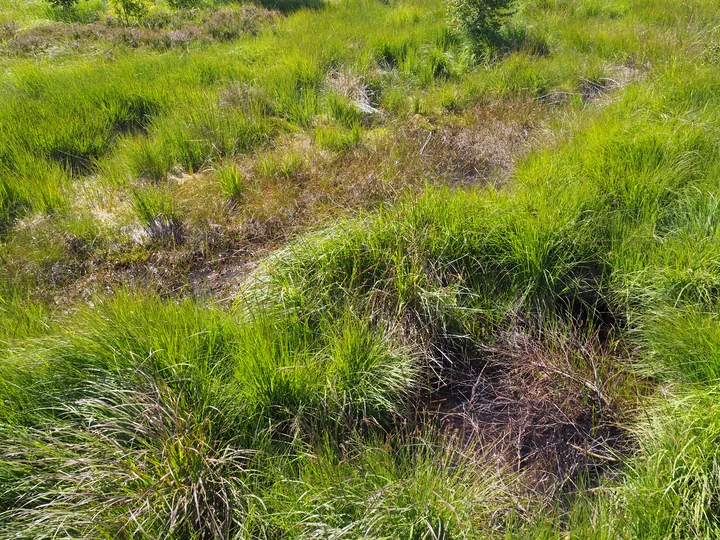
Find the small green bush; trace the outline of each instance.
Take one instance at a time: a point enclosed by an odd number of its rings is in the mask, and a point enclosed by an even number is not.
[[[499,31],[503,23],[513,12],[513,7],[515,0],[448,0],[448,17],[450,26],[459,33],[465,35],[476,45],[487,45],[498,40]]]
[[[148,10],[146,3],[142,0],[113,0],[112,3],[119,16],[122,18],[126,25],[129,25],[131,19],[139,20],[147,14]]]

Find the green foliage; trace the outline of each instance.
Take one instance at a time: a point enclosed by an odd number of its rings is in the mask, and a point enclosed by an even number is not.
[[[245,190],[245,183],[244,178],[241,172],[235,164],[232,164],[225,166],[216,171],[216,175],[219,181],[221,190],[224,196],[232,202],[234,203],[238,203],[242,200]]]
[[[331,444],[321,446],[316,455],[306,457],[300,461],[302,480],[271,492],[269,500],[283,510],[274,520],[286,531],[297,531],[299,537],[346,535],[352,538],[372,537],[379,538],[395,537],[399,534],[413,538],[443,538],[450,534],[461,539],[488,537],[491,533],[500,534],[491,516],[508,502],[508,493],[497,474],[471,455],[459,453],[452,445],[441,441],[426,433],[417,433],[412,436],[389,440],[349,440],[347,457],[340,460]]]
[[[270,178],[281,178],[290,180],[293,175],[305,166],[305,162],[302,156],[295,152],[287,151],[284,149],[280,152],[268,153],[260,156],[260,170],[265,177]]]
[[[273,307],[280,297],[284,308],[307,314],[324,312],[346,302],[358,302],[378,312],[391,313],[430,332],[487,342],[482,337],[518,314],[544,322],[578,316],[595,321],[624,320],[629,326],[628,340],[639,349],[638,367],[678,384],[700,385],[699,395],[714,396],[718,378],[717,275],[717,139],[720,102],[712,96],[714,67],[668,65],[642,86],[626,90],[625,95],[577,131],[572,143],[533,155],[518,170],[512,190],[487,190],[471,193],[430,189],[424,198],[305,238],[270,258],[249,282],[246,296],[258,296]],[[639,428],[638,440],[643,449],[620,484],[573,517],[580,537],[599,526],[609,537],[713,537],[717,532],[714,506],[717,490],[714,444],[717,415],[704,397],[697,406],[675,401],[651,412],[650,429]]]
[[[525,4],[520,26],[503,31],[514,52],[498,62],[473,68],[460,43],[442,28],[440,2],[387,3],[352,1],[289,14],[271,31],[178,54],[131,50],[109,58],[60,56],[49,72],[44,59],[7,58],[0,111],[0,228],[25,260],[1,245],[0,300],[0,537],[299,538],[479,538],[497,536],[608,538],[710,538],[718,535],[718,425],[720,230],[718,66],[701,44],[718,22],[715,3],[543,1]],[[507,186],[452,190],[428,186],[423,195],[321,228],[264,258],[239,289],[236,307],[119,293],[103,295],[86,307],[61,305],[56,314],[37,298],[75,237],[96,234],[82,224],[63,228],[73,236],[48,248],[55,236],[39,235],[52,258],[29,291],[10,285],[13,270],[30,261],[39,228],[27,216],[56,223],[89,180],[112,180],[132,193],[131,209],[151,239],[173,239],[172,246],[139,243],[134,248],[151,272],[180,249],[184,220],[174,187],[187,189],[204,174],[175,182],[167,173],[214,170],[224,195],[237,201],[246,194],[242,175],[234,163],[240,154],[261,149],[257,173],[289,184],[306,164],[296,148],[264,147],[278,132],[338,153],[363,145],[368,125],[379,122],[392,140],[396,126],[428,126],[448,141],[461,126],[441,110],[484,109],[489,101],[559,111],[552,147],[536,149],[517,163]],[[600,327],[608,340],[622,339],[628,365],[652,377],[633,430],[635,456],[604,456],[623,465],[586,494],[564,491],[556,508],[525,485],[532,477],[500,470],[505,462],[436,430],[427,407],[470,365],[467,394],[485,391],[477,378],[502,339],[521,349],[512,325],[527,325],[543,336],[578,320]],[[482,3],[459,7],[458,29],[486,43],[502,23]],[[581,379],[581,401],[628,399]],[[589,86],[626,84],[612,100],[594,101],[583,93]],[[359,107],[370,100],[383,111],[371,121]],[[648,70],[643,79],[627,74],[634,68]],[[551,352],[579,362],[560,347]],[[347,156],[330,156],[342,168]],[[567,104],[552,100],[572,93]]]
[[[617,522],[616,530],[629,538],[715,538],[720,532],[715,502],[720,491],[720,479],[718,475],[717,442],[720,437],[720,411],[718,407],[718,389],[714,386],[706,389],[691,389],[670,397],[666,403],[656,405],[648,421],[637,427],[642,447],[640,455],[629,463],[626,481],[619,489],[619,501],[624,511],[606,519]]]
[[[169,193],[161,188],[151,186],[133,190],[133,207],[152,240],[179,242],[183,240],[182,227],[182,218],[177,210],[176,205]]]
[[[379,422],[400,410],[416,375],[411,357],[393,343],[393,332],[376,330],[349,312],[340,321],[327,319],[321,323],[327,332],[315,334],[302,319],[291,316],[266,317],[239,324],[233,316],[189,302],[174,304],[146,298],[121,295],[111,303],[79,315],[70,329],[54,336],[55,345],[17,349],[0,366],[2,395],[6,397],[0,406],[0,444],[8,450],[33,446],[30,464],[10,450],[0,462],[3,485],[0,533],[21,530],[27,536],[44,537],[65,529],[76,535],[106,534],[124,527],[139,534],[170,534],[174,537],[214,535],[231,536],[246,527],[259,509],[263,520],[277,514],[291,514],[292,499],[275,509],[263,508],[264,501],[250,491],[261,473],[267,480],[275,473],[272,456],[285,457],[288,451],[303,459],[305,443],[343,440],[371,418]],[[62,422],[63,443],[51,445],[52,437],[37,427],[48,422]],[[121,490],[129,495],[118,500],[108,496]],[[43,511],[51,520],[34,520],[37,511]],[[269,494],[267,504],[281,502]],[[11,423],[25,429],[12,430]]]
[[[340,127],[335,127],[325,126],[316,128],[314,134],[314,139],[317,145],[325,149],[335,152],[341,152],[346,151],[358,145],[360,141],[361,133],[360,127],[357,125],[349,129],[345,129]]]
[[[53,7],[62,9],[67,10],[71,8],[76,5],[78,0],[47,0]]]
[[[448,17],[450,26],[457,32],[467,36],[475,45],[487,45],[497,40],[499,31],[502,25],[510,16],[513,12],[515,0],[448,0]]]
[[[131,20],[141,20],[148,12],[148,6],[145,0],[112,0],[113,7],[126,25],[129,25]]]
[[[64,41],[53,47],[53,71],[22,56],[7,71],[8,84],[0,87],[0,165],[8,169],[0,178],[9,194],[0,208],[0,222],[10,225],[20,216],[57,206],[69,173],[72,178],[97,175],[120,184],[141,176],[161,180],[178,165],[188,171],[214,167],[213,161],[258,148],[278,134],[301,129],[325,148],[342,153],[362,144],[364,130],[405,118],[410,113],[434,114],[439,106],[460,114],[487,98],[528,94],[538,98],[577,87],[583,77],[615,77],[607,67],[622,56],[668,55],[674,45],[649,31],[650,40],[641,44],[628,38],[623,19],[612,19],[588,31],[584,12],[528,7],[515,27],[534,30],[505,37],[516,42],[519,52],[491,67],[475,70],[461,43],[447,32],[441,16],[445,6],[436,0],[419,0],[411,5],[369,4],[356,0],[313,12],[297,12],[277,23],[279,31],[254,33],[271,19],[247,8],[196,13],[205,30],[217,26],[218,39],[232,38],[234,43],[200,42],[178,56],[174,47],[162,54],[142,48],[101,61],[103,54],[78,57]],[[553,57],[537,56],[550,46],[541,42],[553,34]],[[249,61],[227,62],[228,56],[241,52]],[[534,24],[534,19],[547,21],[547,36]],[[593,32],[595,46],[587,48],[586,31]],[[363,113],[357,104],[375,107],[377,113]],[[364,46],[346,47],[353,38]],[[45,57],[42,49],[32,54]],[[31,179],[33,189],[24,189]]]
[[[28,337],[41,335],[47,328],[45,319],[47,314],[46,306],[35,300],[25,291],[14,289],[8,290],[0,290],[0,351],[4,351],[5,347],[9,346],[17,340]]]
[[[152,187],[143,189],[135,190],[133,196],[134,206],[140,218],[144,223],[149,224],[159,220],[164,221],[171,221],[177,219],[172,200],[167,194],[160,190]]]
[[[232,375],[224,363],[232,352],[232,327],[227,318],[186,303],[172,306],[147,299],[140,302],[122,296],[111,306],[86,317],[88,333],[67,335],[63,352],[46,350],[42,361],[16,358],[20,365],[2,364],[4,394],[18,394],[17,384],[31,376],[26,370],[30,365],[45,375],[37,379],[45,389],[28,393],[25,399],[44,410],[23,410],[3,405],[0,418],[22,423],[63,418],[64,443],[49,446],[49,437],[37,428],[11,431],[3,426],[0,437],[4,449],[33,445],[33,467],[24,467],[20,461],[3,458],[4,510],[24,500],[24,510],[3,513],[1,531],[22,530],[26,537],[43,537],[63,529],[75,535],[106,534],[128,527],[140,534],[171,534],[175,536],[226,535],[238,518],[236,513],[248,503],[247,491],[240,480],[251,456],[243,450],[248,443],[239,439],[234,427],[243,406],[215,408],[223,400],[222,382]],[[106,495],[121,491],[134,495],[110,503]],[[33,518],[42,504],[50,522]],[[31,501],[25,488],[26,481],[36,483]],[[90,361],[96,369],[83,373],[77,369]],[[117,358],[113,350],[125,350],[130,356]],[[163,328],[162,334],[148,331],[153,325]],[[107,429],[113,433],[109,439],[99,435]],[[61,398],[68,390],[75,398]],[[187,338],[185,331],[197,334],[195,338]]]
[[[172,8],[179,9],[197,8],[202,6],[205,0],[168,0],[168,3]]]

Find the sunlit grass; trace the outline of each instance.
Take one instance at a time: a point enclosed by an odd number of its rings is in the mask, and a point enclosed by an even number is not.
[[[294,11],[253,35],[178,51],[121,50],[113,57],[88,57],[65,51],[57,58],[4,57],[0,106],[0,264],[9,271],[0,284],[0,538],[300,538],[671,537],[713,537],[718,535],[717,388],[720,371],[718,209],[720,78],[711,43],[718,16],[712,1],[681,4],[543,0],[521,3],[512,25],[503,30],[507,45],[480,59],[444,26],[444,5],[433,0],[382,3],[352,0]],[[144,232],[135,244],[150,275],[194,259],[172,260],[191,221],[183,212],[195,181],[213,184],[225,222],[257,215],[271,182],[300,191],[300,174],[317,174],[304,148],[342,160],[380,135],[395,143],[405,122],[421,126],[429,133],[467,118],[461,112],[502,100],[522,100],[548,109],[548,134],[518,162],[506,183],[457,188],[428,185],[421,196],[397,196],[398,203],[317,227],[264,257],[224,305],[171,293],[103,290],[69,306],[63,295],[68,272],[82,278],[95,271],[90,253],[139,228]],[[588,412],[588,433],[597,429],[590,412],[620,403],[624,448],[585,448],[573,420],[560,421],[574,450],[604,461],[600,473],[550,480],[560,498],[548,502],[520,457],[497,455],[498,447],[465,440],[432,415],[453,399],[471,410],[475,393],[506,375],[498,351],[529,367],[528,388],[552,375],[566,379]],[[104,229],[73,207],[73,187],[83,180],[125,195],[133,224]],[[535,339],[560,361],[542,364],[522,347],[522,339]],[[0,6],[24,22],[38,16],[37,6]],[[195,213],[212,222],[215,201],[199,199]],[[43,286],[54,292],[42,303],[32,294]],[[572,341],[571,327],[598,338]],[[422,153],[424,148],[398,145],[397,152]]]

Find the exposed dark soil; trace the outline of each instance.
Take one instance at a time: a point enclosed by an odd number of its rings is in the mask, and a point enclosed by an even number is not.
[[[521,473],[528,491],[553,501],[571,493],[580,485],[590,487],[597,484],[601,478],[616,471],[622,457],[634,452],[633,441],[625,426],[637,410],[638,397],[652,390],[649,382],[633,376],[628,368],[632,360],[632,352],[625,349],[622,343],[610,341],[613,332],[587,332],[574,323],[565,328],[541,332],[519,327],[503,332],[495,345],[482,349],[477,357],[458,362],[445,374],[443,384],[428,400],[429,416],[439,423],[444,432],[459,439],[465,446],[483,454],[501,469],[511,473]]]

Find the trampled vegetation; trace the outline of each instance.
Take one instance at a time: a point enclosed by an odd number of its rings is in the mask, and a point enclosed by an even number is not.
[[[519,0],[515,3],[417,0],[258,3],[157,1],[130,13],[96,0],[62,3],[0,1],[0,397],[0,538],[673,538],[714,538],[720,535],[718,456],[720,405],[720,265],[720,11],[715,1]],[[505,15],[485,19],[489,5]]]

